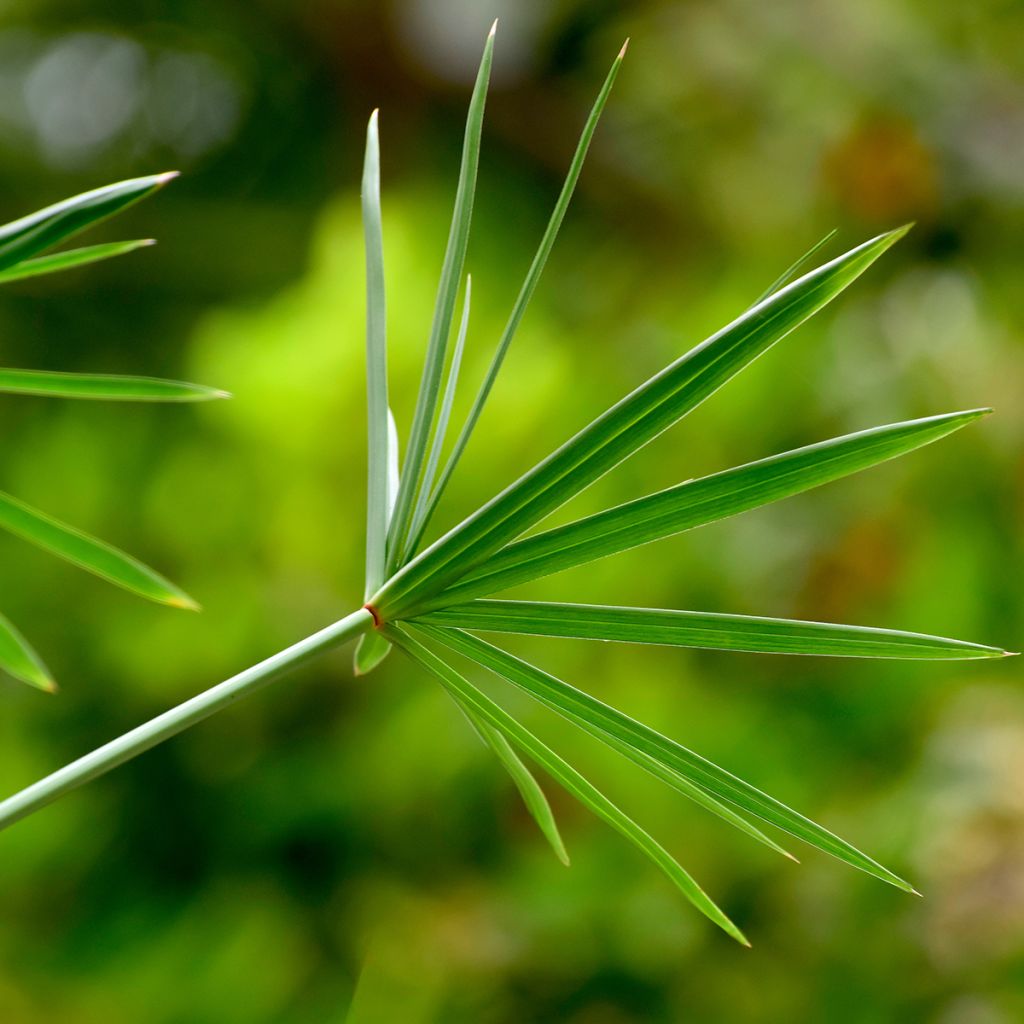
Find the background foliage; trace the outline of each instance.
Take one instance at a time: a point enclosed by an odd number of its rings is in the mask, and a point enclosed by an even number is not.
[[[744,307],[789,261],[835,224],[847,244],[911,218],[919,227],[859,284],[681,425],[561,515],[874,423],[991,403],[996,417],[871,474],[532,586],[535,597],[686,607],[892,625],[1020,647],[1024,422],[1020,242],[1024,219],[1024,11],[1017,4],[603,3],[321,3],[20,3],[9,6],[0,34],[0,168],[4,220],[108,180],[180,165],[186,177],[118,222],[106,237],[159,236],[158,248],[80,272],[7,286],[0,303],[5,365],[183,376],[232,390],[234,402],[187,410],[6,399],[0,402],[1,486],[157,564],[205,605],[201,618],[153,609],[10,539],[0,538],[6,609],[45,651],[64,692],[52,701],[13,683],[0,683],[0,777],[7,792],[348,610],[360,601],[363,502],[363,274],[357,191],[366,113],[380,104],[394,401],[407,427],[448,217],[468,86],[489,20],[502,14],[469,265],[475,284],[465,380],[478,379],[540,232],[591,99],[624,35],[633,41],[555,254],[482,425],[501,458],[472,446],[438,523],[451,522],[629,388]],[[547,667],[727,765],[901,869],[926,895],[918,902],[809,852],[799,869],[748,843],[540,712],[522,709],[684,859],[755,942],[748,954],[705,925],[622,839],[552,790],[574,867],[552,858],[503,773],[437,688],[395,656],[364,682],[351,680],[349,650],[323,661],[4,834],[0,919],[0,1020],[15,1022],[342,1022],[358,981],[362,1019],[419,1021],[1017,1021],[1024,1015],[1024,709],[1017,661],[927,666],[645,650],[640,677],[623,647],[537,639],[520,644]]]

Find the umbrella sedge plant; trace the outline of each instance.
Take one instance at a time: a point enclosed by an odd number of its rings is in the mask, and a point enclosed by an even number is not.
[[[839,836],[697,753],[492,643],[495,634],[530,634],[747,652],[843,657],[940,660],[1000,658],[1005,652],[995,647],[896,630],[700,611],[613,607],[495,599],[505,589],[780,500],[902,455],[954,432],[986,414],[982,408],[889,424],[815,443],[652,493],[553,529],[542,529],[543,519],[695,409],[741,370],[838,296],[908,231],[906,226],[880,235],[799,276],[826,239],[794,264],[747,311],[632,391],[461,522],[425,544],[449,482],[460,464],[551,251],[626,50],[618,54],[584,125],[567,177],[470,411],[452,443],[450,421],[469,324],[471,291],[464,267],[471,222],[484,109],[494,45],[494,28],[487,39],[469,106],[453,213],[410,433],[402,459],[388,397],[385,286],[377,111],[369,119],[362,185],[367,293],[368,486],[364,604],[334,623],[111,742],[0,803],[0,827],[7,826],[74,788],[207,717],[322,651],[356,640],[355,671],[368,674],[395,647],[441,686],[509,773],[544,836],[564,863],[569,860],[553,814],[533,770],[539,769],[646,854],[698,910],[744,945],[743,934],[663,845],[471,680],[482,671],[525,693],[753,840],[792,858],[779,841],[783,833],[906,892],[915,892],[908,882]]]

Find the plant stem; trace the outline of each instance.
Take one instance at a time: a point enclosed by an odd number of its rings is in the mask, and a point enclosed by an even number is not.
[[[75,761],[0,803],[0,829],[5,828],[77,787],[101,775],[201,721],[317,654],[340,645],[370,630],[374,622],[371,612],[363,608],[183,703]]]

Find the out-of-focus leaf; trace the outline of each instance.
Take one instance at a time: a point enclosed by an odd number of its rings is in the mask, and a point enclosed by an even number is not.
[[[0,527],[96,575],[152,601],[183,609],[198,610],[196,602],[178,587],[136,559],[110,545],[61,522],[0,491]]]
[[[0,227],[0,271],[12,267],[94,224],[115,214],[152,193],[177,176],[177,172],[166,173],[127,180],[69,198]]]
[[[20,632],[4,615],[0,614],[0,670],[23,682],[50,693],[56,691],[56,686],[49,671],[40,657]]]
[[[199,402],[229,398],[228,392],[198,384],[146,377],[92,374],[0,368],[0,392],[75,399],[139,402],[168,402],[172,403]]]
[[[73,269],[121,255],[155,244],[154,239],[143,239],[130,241],[100,244],[61,252],[45,256],[25,260],[0,271],[0,284],[6,283]]]

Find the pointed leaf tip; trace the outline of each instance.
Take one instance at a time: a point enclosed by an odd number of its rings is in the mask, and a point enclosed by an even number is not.
[[[495,35],[498,24],[498,18],[495,18],[493,23],[488,34],[488,39],[492,39]]]
[[[157,187],[161,187],[180,176],[181,172],[177,170],[172,170],[156,175],[156,179]]]
[[[622,46],[619,52],[617,60],[622,60],[626,54],[629,44],[631,38],[627,37]]]
[[[201,605],[186,594],[181,594],[170,597],[164,602],[167,606],[198,613],[202,611]]]

